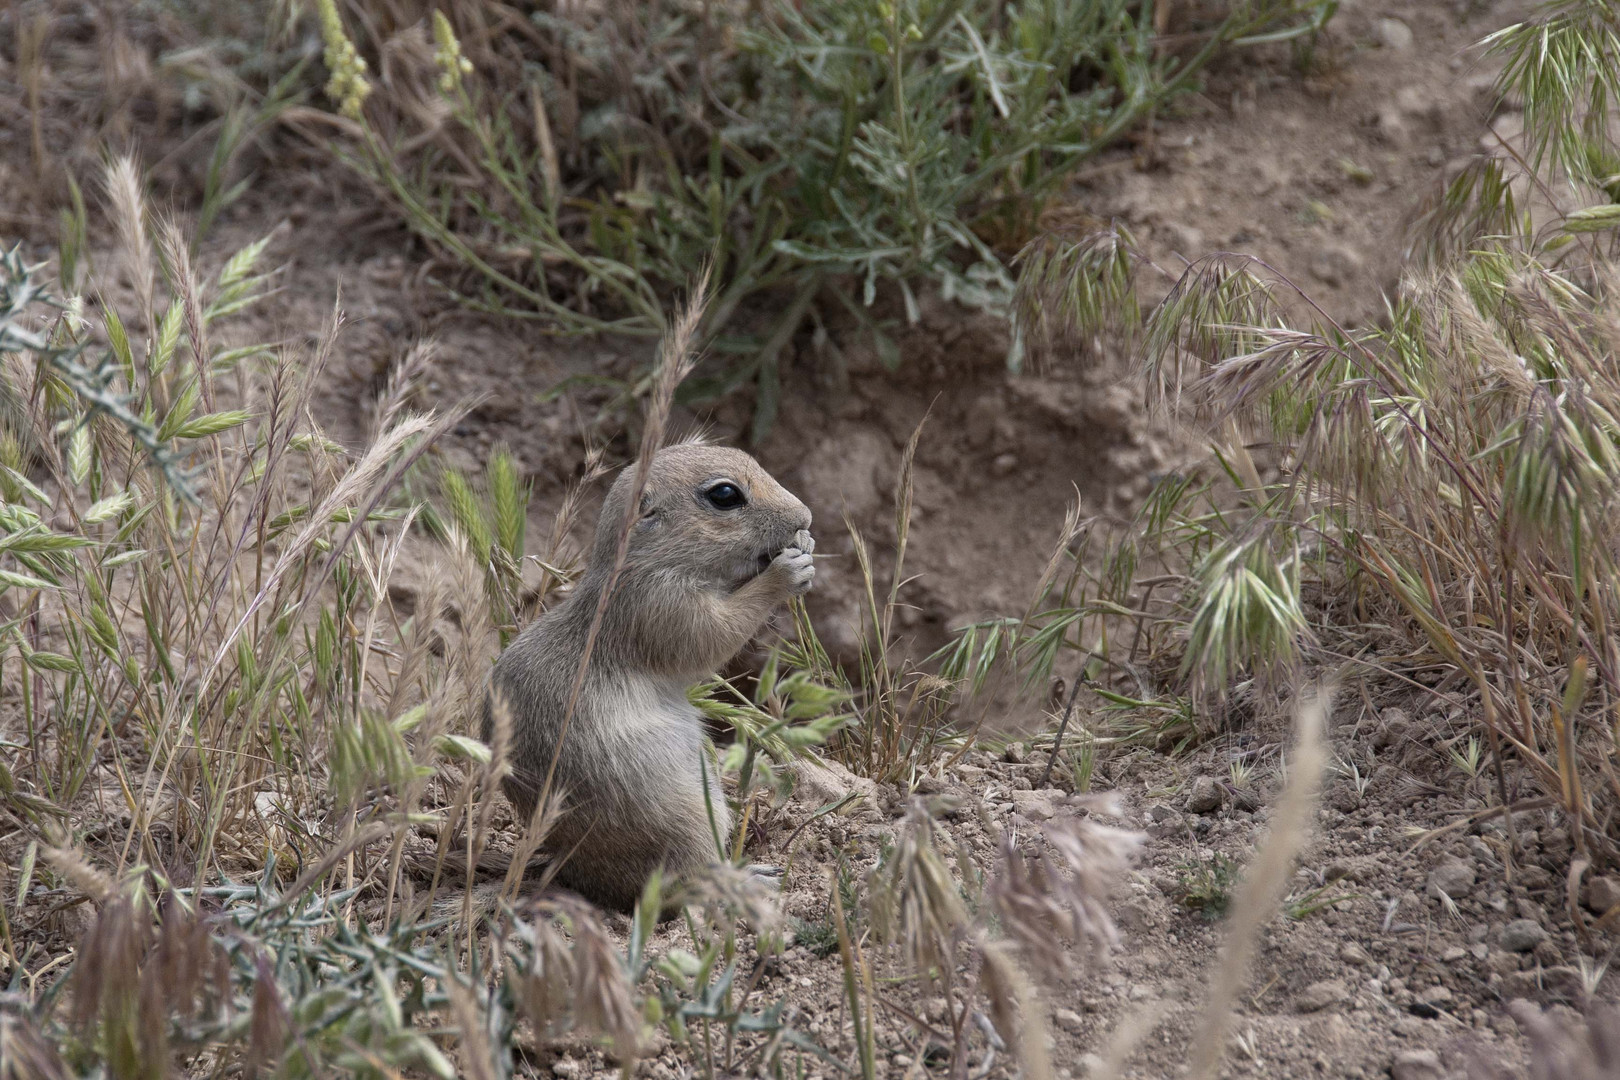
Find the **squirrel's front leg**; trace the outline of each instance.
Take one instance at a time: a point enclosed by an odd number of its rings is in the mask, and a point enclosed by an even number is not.
[[[815,571],[813,559],[814,539],[807,530],[799,530],[791,544],[776,555],[764,570],[727,596],[716,595],[713,602],[718,617],[726,623],[732,643],[729,652],[717,661],[717,665],[736,653],[759,628],[777,607],[795,597],[805,595],[813,585]]]
[[[683,604],[666,606],[653,617],[651,612],[640,612],[644,620],[638,628],[644,655],[670,674],[696,679],[705,677],[736,654],[758,630],[776,607],[810,590],[814,577],[813,552],[815,543],[808,531],[800,530],[792,544],[777,554],[763,571],[730,593],[707,588],[695,589]]]

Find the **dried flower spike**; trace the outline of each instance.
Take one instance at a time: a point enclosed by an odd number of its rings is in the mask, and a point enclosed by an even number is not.
[[[435,45],[435,62],[440,69],[439,86],[442,93],[449,95],[460,92],[463,77],[473,71],[473,64],[465,56],[448,18],[441,11],[435,10],[433,18]]]
[[[330,75],[325,91],[328,97],[337,104],[341,114],[355,120],[360,120],[364,101],[371,91],[370,83],[365,77],[367,66],[365,61],[358,53],[345,31],[334,0],[319,0],[319,11],[323,41],[325,45],[324,60]]]

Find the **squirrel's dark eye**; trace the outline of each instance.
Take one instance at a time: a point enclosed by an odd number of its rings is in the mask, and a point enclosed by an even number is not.
[[[728,482],[721,482],[709,488],[704,494],[709,503],[717,509],[722,510],[730,510],[742,507],[747,504],[747,498],[741,489],[735,484]]]

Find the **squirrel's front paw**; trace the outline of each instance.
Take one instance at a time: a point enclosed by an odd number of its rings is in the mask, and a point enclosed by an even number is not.
[[[814,581],[815,570],[812,556],[814,541],[808,531],[801,530],[796,536],[794,544],[786,548],[773,559],[772,568],[785,580],[789,596],[799,596],[809,591]]]

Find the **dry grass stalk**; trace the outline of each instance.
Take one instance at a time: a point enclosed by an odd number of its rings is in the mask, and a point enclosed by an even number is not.
[[[470,989],[459,979],[453,979],[448,988],[451,1001],[451,1012],[457,1026],[461,1044],[459,1057],[463,1068],[462,1074],[472,1080],[497,1080],[494,1053],[483,1024],[484,1014]]]
[[[1052,947],[1058,940],[1067,940],[1085,962],[1099,958],[1119,944],[1119,932],[1108,909],[1109,897],[1128,871],[1145,836],[1079,816],[1080,811],[1116,817],[1121,812],[1115,796],[1072,797],[1065,806],[1072,811],[1041,827],[1048,845],[1061,857],[1061,866],[1045,851],[1037,858],[1025,858],[1008,835],[1003,837],[1001,862],[987,889],[1005,935],[1019,946],[1026,963],[1052,982],[1072,974],[1071,952]]]
[[[8,992],[0,995],[0,1076],[8,1080],[74,1080],[76,1073],[63,1058],[55,1040],[42,1031],[27,1003]]]
[[[1330,690],[1320,686],[1311,698],[1296,705],[1295,746],[1286,786],[1276,808],[1268,835],[1256,853],[1234,897],[1225,942],[1210,978],[1210,991],[1200,1028],[1193,1042],[1191,1077],[1213,1077],[1225,1051],[1233,1008],[1246,981],[1261,927],[1275,915],[1298,855],[1304,846],[1315,811],[1326,754],[1322,741]]]
[[[576,710],[589,668],[590,660],[605,614],[628,555],[629,540],[656,452],[662,447],[676,389],[696,364],[698,332],[708,298],[710,267],[704,266],[690,290],[688,304],[660,342],[659,356],[631,485],[626,497],[626,508],[613,563],[582,647],[580,661],[566,704],[553,755],[540,790],[540,804],[550,801],[558,758]]]
[[[517,908],[517,918],[503,930],[506,961],[519,973],[517,987],[519,1004],[540,1032],[559,1032],[571,1026],[585,1033],[604,1036],[618,1058],[632,1065],[644,1050],[644,1020],[618,948],[594,907],[569,895],[530,900]]]
[[[148,327],[154,327],[156,283],[153,254],[147,228],[147,216],[142,183],[134,158],[121,155],[110,162],[105,178],[106,194],[113,222],[117,230],[126,272],[134,285],[142,314]]]
[[[1529,1040],[1529,1080],[1608,1080],[1620,1074],[1620,1012],[1614,1005],[1595,1003],[1588,1008],[1582,1024],[1573,1023],[1568,1017],[1546,1012],[1532,1002],[1520,999],[1508,1003],[1507,1008]],[[1501,1065],[1490,1051],[1475,1045],[1465,1054],[1467,1080],[1507,1080],[1519,1074]]]
[[[1051,1076],[1046,1017],[1039,990],[1026,972],[1032,970],[1054,985],[1076,971],[1061,946],[1065,940],[1089,960],[1117,944],[1118,934],[1106,906],[1143,837],[1072,814],[1046,825],[1041,832],[1061,859],[1026,857],[1004,837],[1002,857],[988,881],[980,883],[970,903],[963,900],[964,884],[938,851],[936,837],[940,829],[923,801],[916,800],[908,812],[898,840],[867,879],[871,927],[878,941],[899,945],[908,972],[929,990],[941,985],[946,999],[954,1002],[950,1015],[957,1075],[965,1075],[971,1022],[977,1019],[990,1043],[980,1074],[991,1068],[1002,1039],[1016,1043],[1020,1068],[1028,1076]],[[1075,811],[1118,812],[1112,801],[1101,797],[1070,800]],[[854,955],[840,926],[849,995],[855,995]],[[991,1011],[988,1021],[974,1011],[980,993]],[[959,849],[959,869],[965,874],[973,856]],[[993,912],[999,932],[992,935],[986,921]],[[835,885],[834,901],[842,905]]]
[[[1048,1045],[1049,1035],[1045,1008],[1037,988],[1015,961],[1007,943],[982,936],[978,943],[978,952],[981,960],[980,983],[990,1004],[993,1021],[998,1033],[1016,1034],[1020,1074],[1033,1080],[1051,1080],[1053,1074]]]
[[[921,801],[914,801],[903,822],[898,840],[890,856],[875,869],[869,884],[871,921],[879,940],[899,943],[909,968],[930,987],[938,980],[953,981],[958,947],[971,925],[971,917],[962,900],[956,878],[935,845],[936,824]]]

